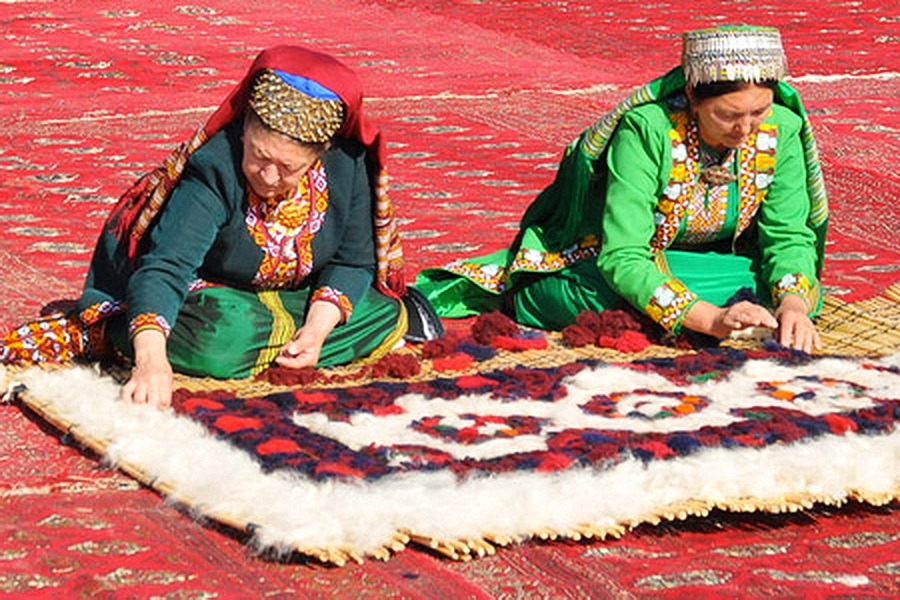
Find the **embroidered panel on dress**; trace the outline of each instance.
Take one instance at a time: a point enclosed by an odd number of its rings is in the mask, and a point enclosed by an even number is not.
[[[689,243],[702,243],[714,240],[727,218],[729,185],[710,186],[700,180],[700,139],[697,125],[683,110],[671,114],[672,165],[669,183],[657,204],[655,216],[656,231],[650,243],[654,253],[669,247],[679,234],[683,222],[685,226],[680,240]],[[777,126],[763,123],[757,133],[752,134],[739,150],[739,215],[735,238],[747,228],[765,197],[774,175],[777,138]]]
[[[680,280],[672,278],[655,289],[644,309],[645,313],[668,331],[677,331],[688,309],[698,300],[698,296],[689,290]]]
[[[280,200],[267,200],[260,197],[251,190],[248,195],[249,205],[246,221],[251,236],[265,254],[252,284],[262,288],[279,289],[296,286],[311,272],[313,264],[312,241],[323,225],[329,201],[326,174],[322,161],[317,161],[302,178],[292,197]]]
[[[708,183],[701,183],[692,187],[686,210],[684,230],[678,241],[686,245],[702,244],[715,241],[722,238],[726,225],[729,209],[730,183],[712,185]],[[729,152],[727,158],[719,165],[729,172],[733,172],[735,165],[735,152]],[[697,127],[691,127],[691,131],[696,132]],[[689,133],[689,149],[691,137]],[[703,155],[702,149],[698,154]]]
[[[492,264],[483,264],[462,260],[456,260],[444,265],[445,269],[468,278],[487,290],[500,293],[505,290],[510,273],[522,271],[533,272],[553,272],[561,270],[581,260],[588,258],[596,258],[600,252],[600,243],[596,236],[589,234],[559,252],[547,252],[523,247],[519,250],[508,268]]]

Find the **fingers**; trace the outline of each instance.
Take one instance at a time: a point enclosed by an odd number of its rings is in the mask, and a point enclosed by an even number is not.
[[[803,320],[800,319],[792,320],[784,319],[778,331],[778,340],[781,345],[808,353],[821,348],[821,339],[812,322],[808,318]]]
[[[318,362],[319,357],[323,341],[316,336],[307,332],[305,329],[300,329],[290,342],[284,346],[275,360],[276,363],[282,366],[290,368],[301,368],[315,366]]]
[[[172,381],[170,377],[162,376],[148,380],[136,373],[122,388],[120,392],[120,399],[124,402],[136,404],[149,404],[161,408],[166,408],[172,405]]]
[[[745,329],[749,327],[766,327],[772,329],[778,328],[778,323],[774,316],[764,307],[746,301],[742,301],[728,308],[723,318],[723,324],[727,327],[733,330],[738,330]]]
[[[286,346],[279,355],[275,359],[276,363],[282,366],[290,368],[301,368],[317,365],[319,352],[310,349],[304,350],[297,352],[289,352]]]

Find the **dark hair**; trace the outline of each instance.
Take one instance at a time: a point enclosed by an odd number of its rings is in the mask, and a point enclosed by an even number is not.
[[[330,148],[331,143],[307,142],[287,135],[271,127],[260,118],[258,114],[254,111],[252,107],[247,106],[244,112],[244,124],[251,122],[266,130],[279,134],[292,140],[296,143],[302,146],[307,147],[321,154]]]
[[[753,84],[774,90],[777,87],[778,81],[773,79],[767,79],[756,82],[742,81],[722,81],[698,84],[690,89],[690,96],[693,100],[698,102],[748,88]]]

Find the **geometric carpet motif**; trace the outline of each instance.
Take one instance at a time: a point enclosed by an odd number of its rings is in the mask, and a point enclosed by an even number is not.
[[[811,357],[783,350],[721,348],[673,356],[615,362],[586,358],[546,368],[508,360],[506,368],[471,368],[461,375],[432,372],[409,381],[390,380],[320,387],[298,386],[260,394],[237,393],[224,384],[213,390],[178,389],[172,412],[118,402],[118,384],[85,367],[8,373],[17,396],[31,409],[127,473],[201,515],[253,534],[254,546],[287,554],[295,552],[338,565],[368,557],[386,558],[413,542],[453,558],[466,559],[493,553],[497,547],[529,538],[616,538],[637,525],[708,514],[711,510],[781,512],[857,500],[879,505],[900,497],[900,354],[881,358]],[[468,342],[458,348],[474,355],[491,350]]]

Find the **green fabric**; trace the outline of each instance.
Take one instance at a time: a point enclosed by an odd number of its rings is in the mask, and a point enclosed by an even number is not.
[[[278,291],[260,293],[225,287],[212,287],[189,293],[168,340],[168,356],[173,369],[180,373],[225,379],[246,377],[267,366],[268,362],[260,362],[260,355],[271,358],[304,322],[310,290]],[[317,366],[324,367],[340,365],[369,356],[392,338],[400,339],[405,329],[405,315],[398,300],[388,297],[370,287],[357,304],[349,321],[336,327],[325,341]],[[110,320],[108,334],[119,350],[127,355],[132,353],[124,317]],[[284,308],[284,312],[272,310],[272,303]],[[276,326],[280,332],[276,340],[271,333]],[[263,301],[266,293],[269,300]]]
[[[672,161],[670,112],[665,103],[650,103],[631,110],[621,120],[615,137],[607,146],[607,197],[616,199],[606,204],[602,219],[603,250],[596,263],[600,272],[628,302],[637,307],[645,307],[656,290],[670,279],[669,275],[662,273],[648,257],[652,256],[650,241],[656,229],[655,210],[668,185]],[[805,169],[800,134],[802,120],[788,108],[776,105],[766,123],[778,128],[776,175],[755,217],[761,277],[771,287],[783,276],[792,273],[802,273],[816,284],[815,233],[806,225],[809,203],[805,181]],[[729,209],[736,214],[740,201],[738,185],[732,183],[729,187]],[[710,300],[691,287],[687,288],[704,300]],[[771,294],[766,289],[760,298],[765,302]],[[682,234],[687,220],[681,220]],[[730,247],[730,235],[724,245]]]
[[[637,119],[642,111],[637,107],[661,106],[657,101],[684,90],[684,71],[679,67],[637,90],[583,133],[566,148],[554,181],[530,205],[522,219],[519,233],[509,249],[489,256],[464,260],[474,265],[490,264],[503,272],[498,287],[485,286],[473,278],[462,276],[445,269],[427,269],[419,274],[416,284],[434,305],[439,314],[448,317],[464,316],[501,306],[500,294],[511,296],[513,305],[530,304],[514,298],[541,277],[571,277],[551,270],[524,273],[510,267],[518,252],[526,250],[542,254],[564,251],[590,234],[599,238],[607,232],[606,194],[609,175],[606,160],[613,134],[628,126],[624,117],[633,113]],[[788,161],[780,185],[799,185],[809,204],[807,224],[815,239],[805,240],[815,246],[814,266],[801,270],[815,277],[821,271],[827,218],[827,201],[815,146],[808,120],[797,93],[788,84],[780,83],[776,92],[776,101],[798,116],[800,148],[795,153],[800,160]],[[624,276],[612,284],[622,294],[622,287],[633,289],[627,300],[642,308],[649,292],[668,278],[654,268],[648,253],[641,257],[643,281],[633,282]],[[643,244],[648,244],[654,229],[652,208],[644,211],[649,222],[633,222],[634,211],[621,212],[619,227],[632,238],[643,235]],[[773,218],[779,210],[761,210],[757,217],[765,242],[774,241],[784,244],[785,229]],[[671,162],[671,148],[664,144],[668,149],[668,163],[655,165],[638,165],[634,168],[646,170],[639,176],[656,178],[649,188],[659,191],[667,184]],[[777,277],[784,267],[772,264],[771,258],[763,267],[768,278]],[[797,223],[796,215],[790,213],[787,225],[806,229],[803,222]],[[660,125],[657,136],[668,136],[669,125]],[[655,204],[658,198],[644,193],[643,201]],[[538,321],[539,305],[534,305],[534,318]],[[556,284],[545,281],[544,286],[551,288]],[[569,287],[568,281],[562,281],[560,287]],[[782,254],[790,262],[792,253]],[[789,121],[785,111],[782,121]],[[548,316],[547,322],[559,320]],[[783,152],[779,146],[779,161]],[[768,290],[761,297],[768,298]],[[581,260],[592,265],[594,261]]]
[[[518,321],[526,325],[555,330],[560,330],[573,323],[578,314],[584,310],[598,311],[621,308],[623,300],[609,285],[591,261],[580,261],[551,277],[535,277],[531,283],[522,286],[514,297],[515,313]],[[669,250],[663,253],[670,273],[703,298],[717,305],[725,305],[737,291],[746,288],[760,296],[761,290],[752,258],[737,255],[712,252],[701,252]]]

